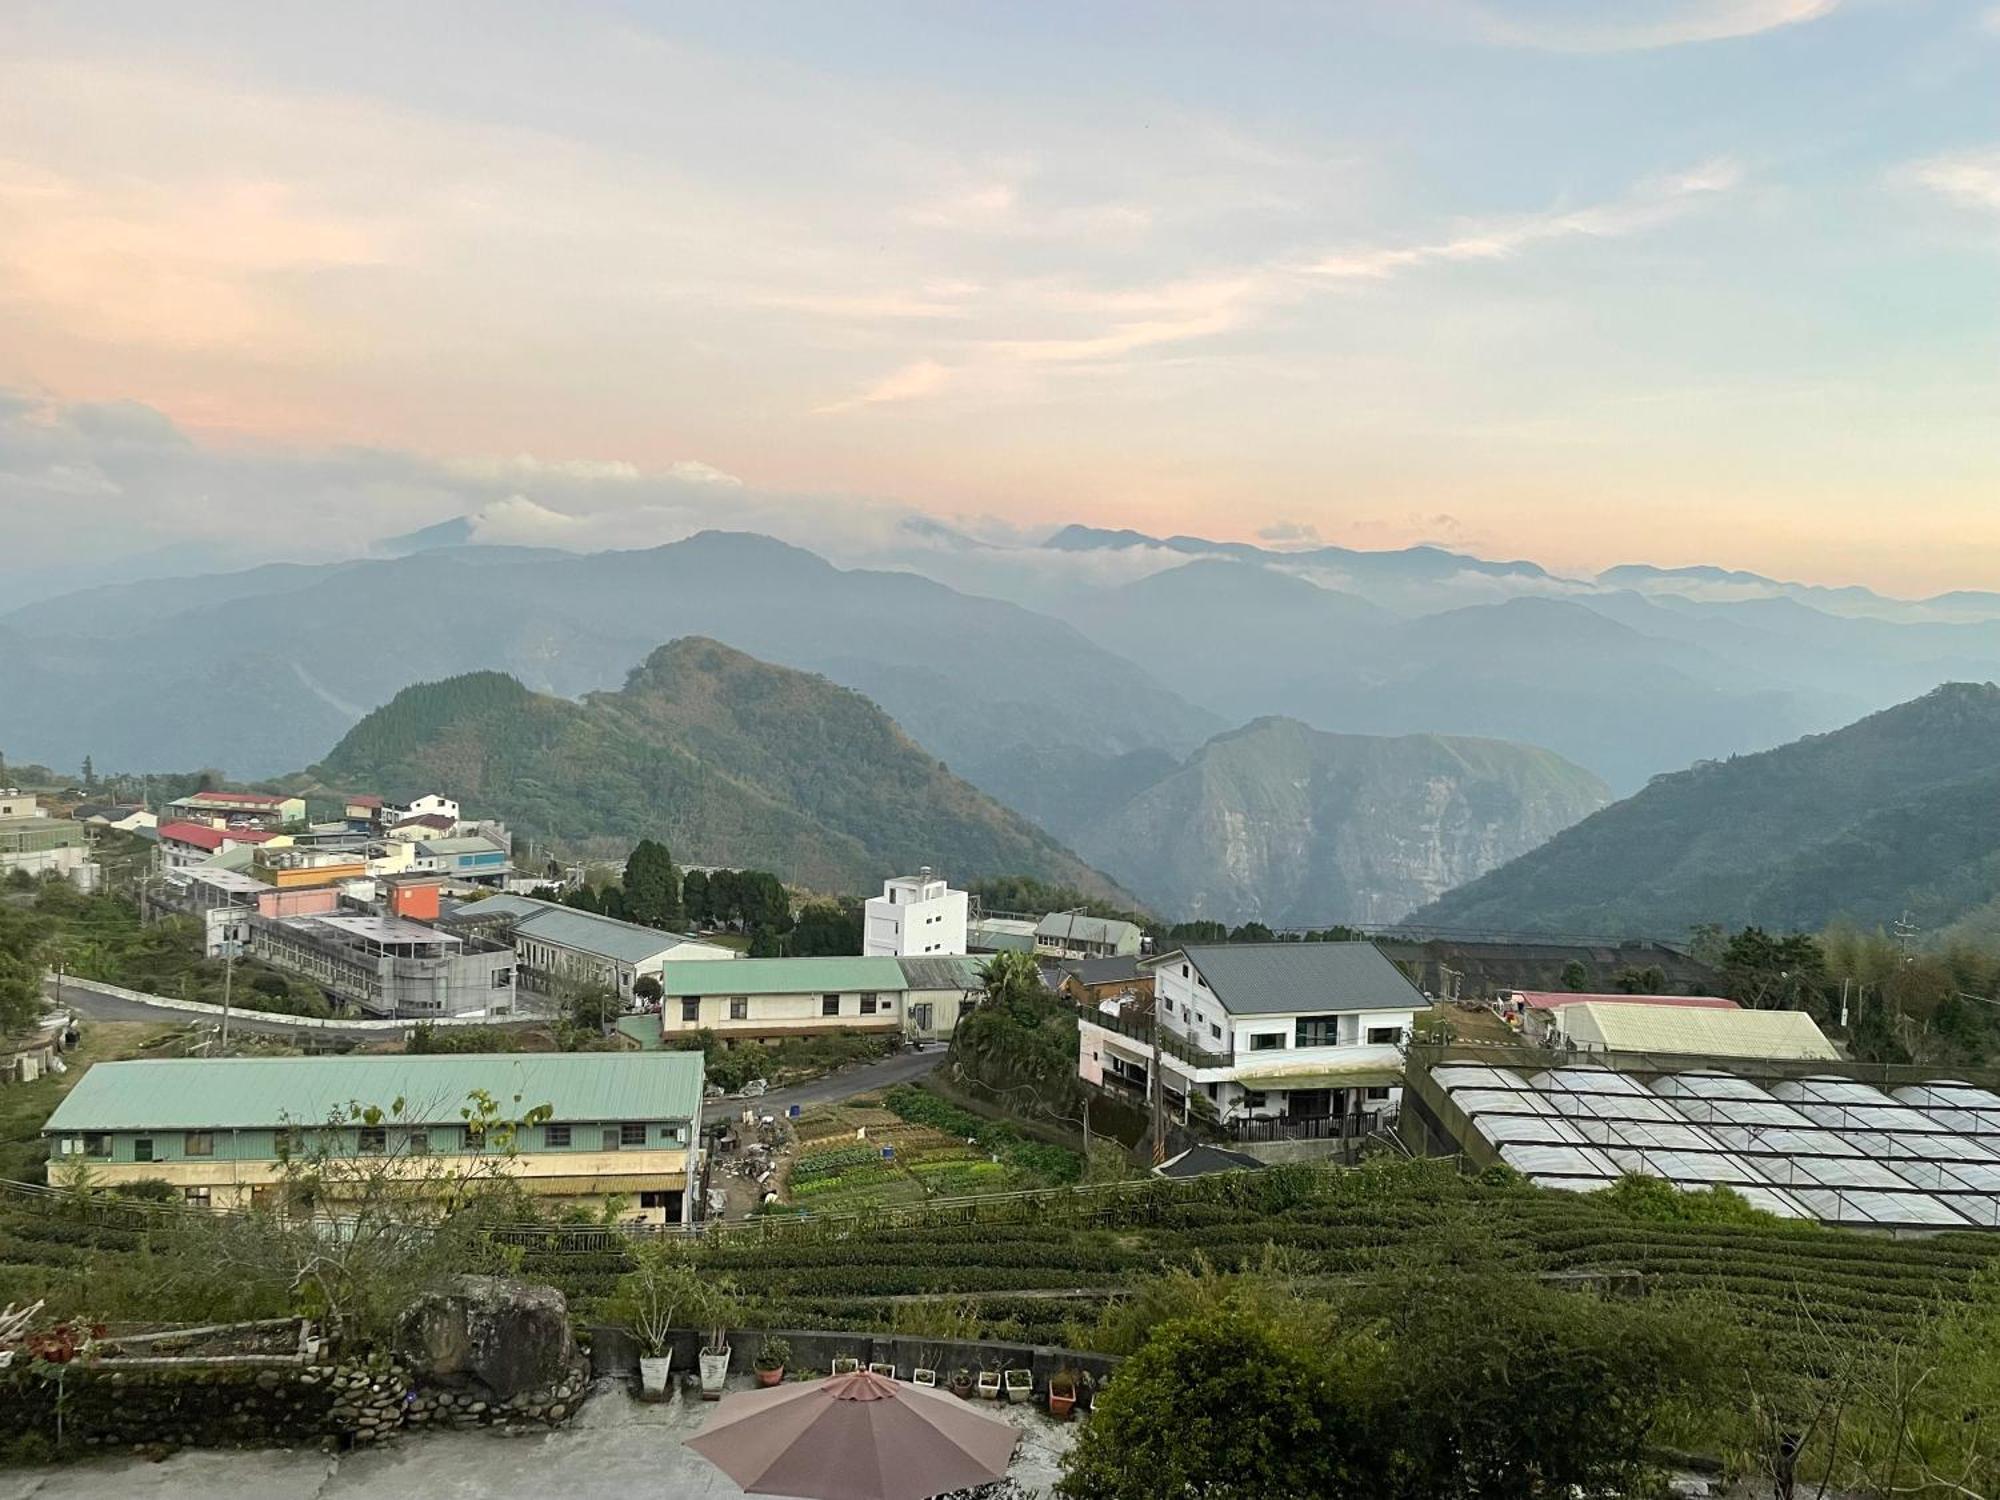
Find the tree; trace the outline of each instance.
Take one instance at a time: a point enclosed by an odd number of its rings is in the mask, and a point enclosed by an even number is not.
[[[741,881],[738,872],[730,870],[714,870],[709,874],[709,917],[718,927],[732,923],[742,914]]]
[[[791,935],[790,952],[796,956],[823,956],[860,954],[862,942],[862,915],[858,906],[851,903],[842,905],[825,902],[813,902],[802,908]]]
[[[1269,943],[1275,941],[1275,935],[1269,926],[1259,921],[1252,921],[1239,926],[1230,933],[1228,940],[1233,943]]]
[[[1642,967],[1628,966],[1620,970],[1614,978],[1615,992],[1632,995],[1657,995],[1663,992],[1667,981],[1664,970],[1657,965]]]
[[[1753,925],[1732,936],[1723,953],[1722,969],[1724,994],[1750,1008],[1807,1010],[1824,1015],[1826,998],[1826,956],[1817,938],[1800,932],[1777,938]]]
[[[87,790],[94,790],[96,786],[96,778],[92,756],[86,755],[83,760],[82,767],[83,786]]]
[[[633,986],[634,999],[649,1004],[661,1001],[664,993],[661,977],[651,974],[637,976]]]
[[[1341,1342],[1337,1357],[1303,1330],[1288,1329],[1253,1310],[1230,1308],[1213,1317],[1189,1318],[1162,1325],[1095,1400],[1091,1421],[1066,1459],[1057,1493],[1069,1500],[1277,1500],[1287,1497],[1376,1496],[1384,1493],[1385,1473],[1371,1471],[1380,1436],[1369,1407],[1368,1382],[1385,1377],[1380,1351],[1361,1338]]]
[[[1572,959],[1565,964],[1561,972],[1561,982],[1565,991],[1572,993],[1584,993],[1589,982],[1589,974],[1586,965],[1580,960]]]
[[[618,995],[609,985],[593,979],[578,979],[558,984],[558,996],[564,1016],[575,1025],[599,1035],[606,1035],[627,1009]]]
[[[647,837],[640,840],[627,860],[622,885],[625,919],[662,930],[677,928],[683,923],[682,877],[674,867],[668,847]]]
[[[989,1003],[999,1006],[1007,1006],[1041,996],[1044,992],[1039,969],[1032,955],[1020,952],[1002,952],[991,955],[978,970]]]
[[[683,881],[683,908],[685,921],[693,927],[707,926],[713,919],[709,873],[704,870],[688,870]]]

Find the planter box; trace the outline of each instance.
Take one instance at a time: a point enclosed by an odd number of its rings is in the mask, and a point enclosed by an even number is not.
[[[730,1350],[726,1347],[718,1351],[704,1350],[699,1355],[701,1392],[704,1400],[719,1400],[726,1385],[730,1361]]]
[[[860,1368],[860,1360],[856,1358],[837,1358],[832,1361],[831,1374],[836,1375],[856,1373]]]
[[[1029,1401],[1033,1393],[1033,1374],[1031,1370],[1021,1369],[1011,1369],[1005,1372],[1004,1387],[1006,1400],[1011,1403],[1019,1403]]]
[[[658,1357],[642,1356],[639,1361],[642,1398],[655,1401],[664,1401],[671,1390],[672,1357],[669,1353]]]
[[[1002,1378],[999,1371],[981,1372],[977,1377],[976,1392],[979,1399],[990,1400],[1000,1400],[1002,1395]]]
[[[871,1362],[868,1367],[870,1373],[892,1380],[896,1379],[896,1366],[892,1363]]]
[[[924,1387],[937,1388],[937,1372],[933,1369],[925,1368],[920,1366],[913,1369],[912,1380],[913,1384]]]

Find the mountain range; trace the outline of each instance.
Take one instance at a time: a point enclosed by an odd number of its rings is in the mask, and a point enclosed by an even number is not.
[[[1441,926],[1568,934],[1679,936],[1695,923],[1815,930],[1843,918],[1869,928],[1891,925],[1907,915],[1921,928],[1991,929],[2000,924],[2000,686],[1954,683],[1830,733],[1658,778],[1637,794],[1588,817],[1542,845],[1417,911],[1414,921]]]
[[[1234,922],[1254,918],[1278,928],[1383,924],[1537,845],[1609,801],[1603,781],[1549,751],[1499,741],[1428,735],[1389,737],[1328,734],[1290,719],[1266,718],[1212,740],[1181,764],[1107,802],[1066,834],[1078,851],[1164,913]]]
[[[292,783],[302,790],[380,790],[392,798],[443,785],[521,834],[622,854],[638,834],[661,837],[684,862],[764,868],[816,890],[871,892],[884,875],[937,863],[963,878],[1019,872],[1116,900],[1127,895],[1033,825],[952,775],[863,696],[813,675],[768,665],[711,640],[688,638],[657,648],[616,691],[593,692],[579,702],[533,692],[505,673],[481,672],[409,687],[353,727],[323,761]]]

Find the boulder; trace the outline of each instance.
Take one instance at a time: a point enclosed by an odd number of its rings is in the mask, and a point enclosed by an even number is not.
[[[398,1351],[418,1381],[458,1385],[476,1384],[503,1400],[520,1393],[560,1384],[582,1367],[582,1358],[572,1336],[566,1302],[560,1291],[507,1278],[469,1275],[456,1277],[439,1290],[422,1296],[403,1316]]]

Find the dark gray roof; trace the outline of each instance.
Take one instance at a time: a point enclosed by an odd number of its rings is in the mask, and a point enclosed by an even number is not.
[[[1036,928],[1037,935],[1059,940],[1111,945],[1138,940],[1141,930],[1134,924],[1123,920],[1103,918],[1080,913],[1053,913],[1042,917]]]
[[[929,955],[905,956],[897,959],[909,988],[913,990],[981,990],[985,986],[980,971],[985,960],[967,955]]]
[[[1155,1176],[1179,1179],[1232,1170],[1261,1170],[1266,1164],[1248,1154],[1207,1145],[1196,1145],[1154,1168]]]
[[[1223,1008],[1232,1015],[1311,1013],[1424,1009],[1428,1003],[1418,989],[1369,941],[1317,943],[1283,942],[1260,944],[1193,945],[1175,951],[1192,963]],[[1156,965],[1178,960],[1173,952],[1150,961]]]
[[[1093,959],[1064,961],[1060,966],[1062,972],[1072,975],[1085,985],[1098,985],[1140,978],[1139,959],[1136,954]]]

